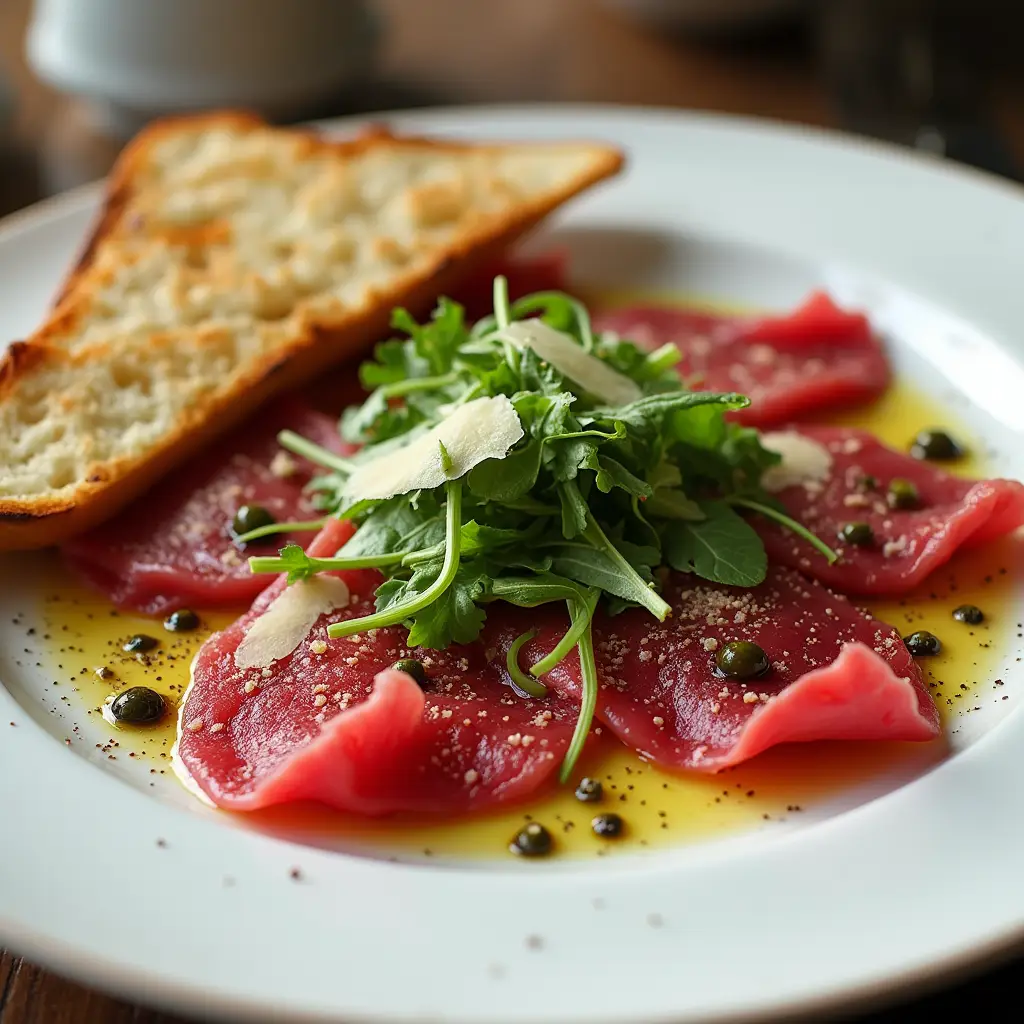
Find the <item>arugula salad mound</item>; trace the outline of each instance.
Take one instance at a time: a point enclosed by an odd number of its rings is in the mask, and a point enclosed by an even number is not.
[[[600,603],[610,616],[637,605],[661,622],[672,613],[659,590],[668,568],[727,585],[752,588],[766,578],[767,558],[760,538],[744,516],[753,512],[773,519],[809,541],[830,561],[836,555],[804,527],[788,517],[761,485],[762,474],[781,457],[763,446],[756,431],[727,420],[725,414],[750,404],[743,395],[689,390],[675,368],[681,354],[670,344],[649,353],[628,340],[594,333],[584,304],[562,292],[540,292],[509,303],[505,278],[494,280],[494,314],[469,325],[459,304],[442,298],[428,323],[418,324],[404,309],[395,310],[391,324],[406,336],[383,342],[359,372],[370,397],[345,412],[340,425],[344,439],[363,445],[357,455],[344,459],[291,432],[280,435],[281,445],[325,467],[310,486],[323,513],[354,521],[357,531],[334,558],[314,558],[292,543],[275,556],[249,559],[255,573],[287,573],[289,584],[327,571],[374,568],[382,574],[374,613],[330,625],[332,638],[397,624],[408,629],[408,646],[441,649],[477,639],[492,601],[530,607],[564,601],[572,623],[555,649],[534,665],[519,665],[518,653],[531,634],[524,634],[510,649],[506,666],[516,688],[531,697],[545,696],[543,677],[574,649],[578,649],[583,687],[581,713],[560,776],[567,780],[591,726],[599,687],[590,625]],[[263,527],[239,538],[242,542],[280,530],[321,525],[289,523]]]

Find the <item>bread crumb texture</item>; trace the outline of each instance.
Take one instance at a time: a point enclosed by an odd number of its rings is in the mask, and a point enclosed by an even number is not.
[[[587,144],[481,146],[398,138],[381,133],[342,143],[227,116],[161,124],[134,142],[115,171],[105,212],[87,251],[48,322],[27,342],[14,345],[0,368],[0,513],[16,519],[20,502],[31,516],[67,507],[211,419],[284,362],[314,346],[339,345],[338,358],[345,356],[345,328],[422,284],[451,260],[500,235],[520,217],[524,228],[567,197],[619,168],[615,150]]]

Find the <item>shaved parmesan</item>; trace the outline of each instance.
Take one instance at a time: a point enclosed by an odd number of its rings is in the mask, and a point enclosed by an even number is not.
[[[419,436],[403,448],[389,450],[387,454],[362,463],[351,475],[346,485],[346,495],[349,500],[382,499],[420,489],[431,489],[463,476],[486,459],[502,459],[525,432],[509,398],[501,396],[475,399],[459,407],[433,429]]]
[[[292,653],[307,637],[320,616],[349,605],[349,590],[342,579],[332,576],[318,576],[311,579],[300,581],[286,588],[254,622],[234,653],[235,666],[240,669],[264,668]]]
[[[521,348],[530,348],[540,358],[587,391],[610,405],[626,404],[642,397],[642,391],[636,383],[601,360],[587,352],[570,336],[551,327],[539,318],[510,323],[498,336]]]
[[[833,460],[828,450],[821,444],[801,434],[792,431],[761,434],[760,441],[764,447],[781,455],[781,463],[768,468],[762,476],[761,483],[765,490],[775,493],[792,486],[824,483],[830,475]]]

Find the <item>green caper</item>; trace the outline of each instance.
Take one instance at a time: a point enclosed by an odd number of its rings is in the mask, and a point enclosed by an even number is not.
[[[536,822],[530,822],[518,831],[509,844],[509,852],[526,857],[539,857],[549,855],[553,848],[553,838],[547,828]]]
[[[603,786],[599,779],[584,777],[578,785],[575,791],[575,795],[576,799],[582,802],[599,802],[603,796]]]
[[[878,479],[874,475],[866,474],[859,479],[857,486],[858,490],[863,491],[873,491],[878,489],[879,483]]]
[[[889,482],[887,494],[887,504],[894,509],[913,509],[918,507],[920,503],[920,497],[917,487],[909,480],[902,478],[894,478]]]
[[[259,528],[273,525],[276,521],[273,515],[263,506],[246,504],[241,506],[237,511],[232,521],[231,530],[236,537],[241,536]]]
[[[124,691],[116,697],[110,706],[111,715],[117,722],[134,725],[148,725],[159,721],[166,713],[166,702],[160,694],[146,686],[136,686]]]
[[[757,644],[747,641],[732,641],[720,647],[716,655],[716,666],[720,674],[740,680],[751,679],[763,675],[769,671],[770,663],[765,651]]]
[[[616,813],[606,813],[593,817],[591,827],[595,835],[604,838],[615,838],[621,835],[625,827],[624,820]]]
[[[931,632],[924,630],[919,630],[903,638],[904,643],[908,651],[915,657],[926,657],[938,655],[942,649],[941,641]]]
[[[196,630],[200,625],[200,620],[198,616],[194,611],[187,609],[180,609],[170,614],[164,621],[164,628],[171,632],[186,632]]]
[[[924,429],[917,434],[910,448],[910,452],[913,457],[921,460],[942,461],[948,461],[955,460],[963,456],[965,450],[946,431],[935,429]]]
[[[128,653],[144,653],[153,650],[159,645],[159,641],[154,637],[144,634],[135,634],[122,645],[122,650]]]
[[[403,672],[409,675],[421,686],[426,685],[429,680],[424,665],[420,660],[408,658],[396,661],[391,667],[394,670]]]
[[[842,525],[838,532],[838,538],[842,541],[857,546],[870,546],[874,541],[874,533],[872,528],[867,522],[851,522]]]
[[[984,613],[979,607],[969,604],[959,606],[953,610],[952,615],[955,620],[962,623],[973,625],[977,625],[983,622],[985,617]]]

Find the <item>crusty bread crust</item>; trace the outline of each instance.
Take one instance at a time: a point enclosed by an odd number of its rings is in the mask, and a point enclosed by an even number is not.
[[[570,197],[620,169],[623,157],[617,149],[581,143],[571,173],[515,200],[497,213],[471,214],[456,235],[419,260],[411,271],[399,267],[384,283],[372,286],[361,301],[310,315],[299,303],[288,314],[289,329],[267,349],[232,366],[230,388],[212,387],[176,415],[165,431],[144,449],[94,462],[82,478],[28,495],[0,496],[0,551],[54,545],[108,518],[177,465],[249,415],[272,395],[299,386],[387,334],[392,307],[402,304],[420,315],[435,296],[456,286],[481,261],[491,259]],[[256,116],[231,112],[164,120],[149,127],[125,149],[110,177],[102,210],[48,320],[26,341],[13,343],[0,363],[0,406],[27,401],[22,394],[32,382],[73,380],[84,359],[109,359],[106,349],[90,357],[88,339],[82,340],[90,305],[111,267],[100,267],[106,246],[130,233],[133,202],[148,189],[154,151],[166,140],[208,132],[267,133],[270,146],[280,133],[299,140],[298,157],[347,163],[378,149],[386,160],[392,150],[404,160],[417,150],[456,159],[490,153],[520,156],[536,147],[495,146],[394,136],[381,129],[338,143],[312,133],[269,128]],[[127,358],[157,359],[173,341],[154,330],[137,353],[127,352]],[[182,229],[185,245],[207,245],[207,224]]]

